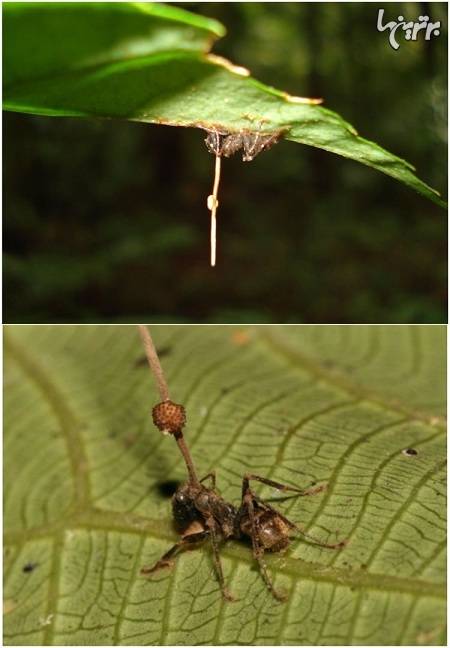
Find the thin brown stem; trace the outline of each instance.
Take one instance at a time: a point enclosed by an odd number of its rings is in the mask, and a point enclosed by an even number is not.
[[[174,433],[174,436],[185,461],[188,470],[189,478],[189,482],[194,485],[200,486],[200,482],[191,456],[181,431]]]
[[[169,390],[163,372],[152,338],[147,326],[143,325],[138,325],[139,333],[143,343],[148,362],[155,378],[162,401],[170,400]]]
[[[162,401],[170,401],[169,391],[152,337],[147,326],[143,325],[138,325],[138,329],[143,343],[148,361],[156,381]],[[175,438],[186,464],[189,476],[189,483],[200,486],[200,482],[191,456],[180,429],[172,434]]]

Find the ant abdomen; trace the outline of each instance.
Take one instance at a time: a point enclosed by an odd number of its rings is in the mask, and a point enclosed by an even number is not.
[[[219,535],[226,538],[234,534],[234,524],[237,512],[235,507],[218,494],[214,489],[208,488],[204,488],[195,499],[195,506],[205,519],[209,518],[214,520],[215,525],[220,529]]]
[[[247,510],[242,512],[239,524],[239,535],[244,535],[253,539],[256,527],[258,531],[258,542],[263,551],[270,551],[283,553],[290,547],[290,531],[289,527],[281,518],[278,514],[268,511],[258,509],[253,512],[253,521]]]

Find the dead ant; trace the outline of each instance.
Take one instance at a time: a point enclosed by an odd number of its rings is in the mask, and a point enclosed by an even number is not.
[[[178,488],[172,498],[172,509],[176,528],[182,534],[178,542],[158,560],[152,568],[142,568],[141,573],[148,574],[173,564],[173,558],[179,549],[202,541],[209,538],[212,544],[217,571],[223,596],[230,601],[237,600],[226,588],[219,550],[219,542],[228,538],[240,539],[244,537],[251,538],[253,555],[259,564],[263,578],[272,595],[279,601],[286,601],[286,596],[275,589],[268,574],[264,556],[265,551],[284,553],[290,546],[290,532],[294,531],[308,538],[318,545],[326,548],[335,549],[345,547],[346,541],[331,544],[325,543],[303,531],[259,496],[250,486],[250,481],[257,481],[283,491],[290,491],[303,495],[309,495],[325,490],[325,486],[304,490],[284,485],[266,478],[246,472],[243,477],[241,502],[239,508],[235,508],[216,491],[216,472],[211,472],[199,481],[191,456],[183,438],[182,429],[186,420],[184,406],[175,404],[168,399],[154,407],[152,412],[155,425],[164,432],[173,434],[186,463],[189,475],[189,481]],[[208,487],[203,484],[208,478],[212,486]]]
[[[211,153],[217,156],[222,156],[229,157],[242,148],[242,157],[243,161],[251,161],[261,152],[268,149],[279,141],[283,134],[282,129],[265,135],[261,135],[261,123],[257,132],[252,132],[246,129],[242,129],[237,133],[232,133],[228,131],[215,129],[210,131],[208,135],[205,139],[206,146]]]
[[[216,158],[215,167],[215,175],[212,194],[207,198],[207,206],[211,213],[211,266],[214,266],[216,262],[216,214],[218,206],[218,191],[221,169],[221,162],[222,156],[229,157],[240,149],[243,151],[242,156],[243,161],[251,161],[261,152],[268,149],[279,141],[286,129],[277,130],[266,135],[261,135],[261,127],[263,122],[260,122],[257,133],[242,128],[238,133],[233,133],[226,130],[214,128],[212,129],[204,129],[209,132],[205,140],[206,145],[210,153],[214,154]]]

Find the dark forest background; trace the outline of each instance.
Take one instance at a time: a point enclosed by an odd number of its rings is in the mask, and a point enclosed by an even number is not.
[[[285,141],[246,164],[237,155],[223,162],[218,219],[218,264],[214,270],[209,267],[209,214],[205,203],[212,186],[214,158],[205,150],[204,131],[116,121],[95,121],[4,113],[4,322],[320,322],[447,322],[447,212],[398,182],[370,168],[323,151]],[[253,77],[295,95],[324,97],[326,107],[339,113],[365,137],[415,165],[419,177],[446,196],[447,178],[447,7],[445,3],[176,3],[185,9],[220,20],[229,33],[216,43],[212,51],[250,69]],[[408,42],[399,34],[400,50],[394,51],[388,43],[388,32],[376,31],[378,9],[385,7],[385,23],[402,15],[412,21],[425,14],[433,21],[442,20],[441,35],[425,43],[422,31],[417,42]]]

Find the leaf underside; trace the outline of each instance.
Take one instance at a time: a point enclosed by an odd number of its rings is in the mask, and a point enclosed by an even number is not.
[[[176,540],[166,488],[169,482],[186,480],[185,467],[172,438],[161,435],[152,425],[150,411],[158,396],[134,326],[5,327],[4,428],[4,644],[15,645],[444,645],[446,616],[445,387],[446,328],[442,326],[359,327],[355,326],[291,327],[153,326],[152,330],[174,401],[186,405],[188,420],[185,435],[200,475],[217,469],[218,488],[226,499],[238,504],[243,473],[249,471],[295,487],[326,484],[328,490],[310,497],[287,497],[259,483],[255,490],[308,532],[328,542],[349,539],[343,551],[329,551],[293,535],[289,552],[266,556],[269,573],[277,589],[286,589],[290,599],[281,605],[269,593],[256,566],[250,546],[233,540],[220,546],[227,586],[239,599],[235,604],[223,600],[215,572],[211,546],[207,542],[178,556],[174,567],[143,578],[139,568],[152,565]]]
[[[3,57],[3,107],[7,110],[51,116],[70,116],[90,118],[116,118],[183,127],[220,128],[231,132],[262,127],[262,132],[285,131],[285,139],[323,149],[375,168],[409,186],[441,206],[445,206],[438,193],[417,178],[411,165],[358,135],[355,129],[335,113],[321,106],[297,104],[297,99],[246,76],[245,70],[208,53],[214,40],[225,33],[225,28],[217,22],[157,3],[120,3],[7,3],[3,5],[4,26]]]

